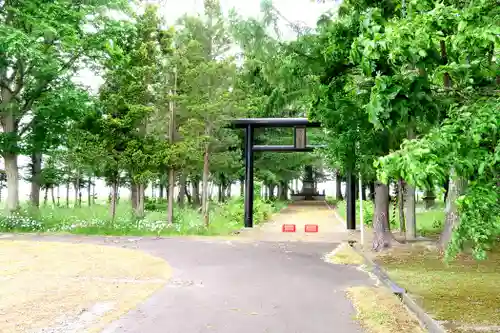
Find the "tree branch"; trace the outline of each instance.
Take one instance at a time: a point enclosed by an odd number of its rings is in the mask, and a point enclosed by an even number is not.
[[[81,50],[71,57],[69,61],[62,65],[60,69],[49,78],[38,84],[37,88],[34,90],[26,100],[21,110],[22,115],[31,108],[35,100],[40,97],[42,93],[48,91],[48,85],[57,78],[59,74],[73,66],[75,62],[79,59],[82,54]]]

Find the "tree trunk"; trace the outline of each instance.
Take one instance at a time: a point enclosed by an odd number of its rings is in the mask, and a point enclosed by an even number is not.
[[[274,200],[275,198],[274,192],[275,186],[275,184],[269,184],[268,187],[268,196],[269,200]]]
[[[230,200],[232,196],[231,190],[232,184],[231,182],[227,187],[226,190],[226,198],[228,198]]]
[[[19,209],[19,173],[17,157],[19,155],[7,151],[3,154],[7,183],[7,194],[6,209],[9,214]],[[17,122],[15,117],[13,108],[9,108],[2,110],[0,120],[2,127],[2,132],[7,135],[13,135],[14,139],[18,129]],[[9,89],[5,89],[5,87],[0,87],[0,91],[3,103],[9,104],[9,103],[14,97],[12,93]],[[16,149],[17,147],[17,142],[10,142]]]
[[[406,183],[404,187],[405,189],[404,193],[405,195],[404,201],[405,207],[405,223],[406,233],[405,231],[406,240],[412,240],[416,239],[416,231],[417,233],[416,224],[416,197],[415,199],[416,190],[414,186],[410,184]],[[416,138],[414,126],[412,123],[408,127],[408,131],[407,136],[410,141]]]
[[[31,153],[31,193],[30,197],[31,201],[31,205],[34,207],[39,207],[40,203],[40,189],[41,181],[42,159],[42,154],[38,152]]]
[[[159,198],[163,199],[164,197],[164,186],[165,185],[161,184],[159,186]]]
[[[187,181],[186,177],[184,173],[181,173],[180,178],[179,188],[178,201],[180,207],[184,207],[186,194],[187,190]]]
[[[75,181],[74,182],[74,190],[75,188],[74,198],[75,200],[74,207],[77,207],[79,203],[80,193],[80,174],[81,173],[77,172]]]
[[[202,212],[204,219],[205,226],[208,227],[209,225],[209,199],[208,195],[209,167],[209,144],[206,144],[205,148],[204,157],[203,175],[202,184]]]
[[[110,212],[111,220],[114,222],[116,215],[117,198],[118,192],[118,186],[117,182],[113,182],[111,187],[110,200]]]
[[[427,188],[424,193],[424,197],[423,199],[425,203],[425,208],[426,210],[430,209],[435,206],[435,194],[433,189],[431,188]]]
[[[192,204],[192,199],[190,194],[188,190],[187,183],[186,186],[184,188],[184,192],[186,196],[187,200],[190,205]]]
[[[138,197],[138,184],[133,181],[131,181],[131,204],[133,211],[136,211],[137,209]]]
[[[48,197],[49,188],[47,187],[45,187],[44,192],[44,203],[43,203],[45,207],[47,205]]]
[[[137,202],[136,205],[136,217],[141,218],[143,218],[145,214],[145,188],[144,184],[141,183],[136,185],[137,192],[136,193]]]
[[[198,179],[196,179],[192,181],[192,199],[193,205],[198,206],[200,206],[200,196],[199,187],[199,183]]]
[[[95,206],[96,198],[96,185],[95,181],[97,181],[97,180],[96,178],[92,186],[92,202]]]
[[[404,209],[405,205],[404,204],[404,196],[403,194],[405,190],[405,184],[403,180],[399,178],[398,185],[398,191],[397,195],[398,207],[399,216],[400,232],[402,233],[406,233],[406,227]]]
[[[288,200],[288,187],[286,182],[282,182],[284,183],[281,183],[281,188],[280,193],[279,200],[284,201]]]
[[[448,178],[448,181],[447,179],[443,185],[444,191],[445,189],[443,201],[446,202],[447,202],[447,199],[449,191],[450,180]]]
[[[173,168],[170,168],[168,172],[168,201],[167,206],[167,222],[168,224],[172,224],[174,220],[174,201],[175,179],[175,172]]]
[[[446,211],[444,227],[440,236],[439,243],[440,247],[444,250],[446,249],[452,237],[453,232],[458,226],[460,222],[460,218],[458,213],[458,209],[456,201],[459,197],[465,193],[466,188],[467,184],[467,180],[459,178],[460,179],[455,179],[455,172],[451,170],[451,175],[449,183],[449,191],[447,197],[445,205],[445,213]]]
[[[7,194],[6,209],[9,213],[15,211],[19,208],[19,171],[17,161],[17,155],[15,154],[6,153],[2,156],[4,157],[5,169],[7,181]]]
[[[223,202],[223,185],[219,184],[217,187],[218,192],[217,195],[217,199],[219,203]]]
[[[375,203],[373,219],[373,228],[374,232],[373,243],[373,251],[380,251],[390,247],[392,242],[394,238],[390,230],[389,219],[388,220],[389,208],[389,189],[387,185],[377,181],[375,184]]]
[[[51,187],[50,190],[51,194],[51,198],[53,206],[56,206],[56,202],[54,192],[54,187]]]
[[[341,190],[341,178],[338,170],[336,170],[335,173],[335,183],[336,187],[335,192],[336,196],[336,200],[341,201],[343,200],[343,198]]]
[[[361,200],[366,201],[367,199],[366,192],[367,186],[365,185],[363,185],[362,194],[361,192],[362,196]]]
[[[90,207],[92,203],[91,197],[92,183],[92,179],[90,176],[88,179],[87,190],[88,194],[87,192],[88,206]]]
[[[375,182],[373,181],[372,180],[369,184],[369,197],[372,202],[375,202]]]
[[[240,197],[244,197],[244,176],[241,176],[239,180],[240,184]]]

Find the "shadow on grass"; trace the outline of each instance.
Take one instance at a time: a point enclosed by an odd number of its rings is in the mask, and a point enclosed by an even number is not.
[[[387,253],[380,255],[377,259],[386,269],[390,277],[403,287],[437,320],[442,322],[452,332],[475,332],[471,328],[476,327],[487,328],[481,332],[498,332],[496,329],[488,330],[488,327],[500,326],[500,251],[490,253],[488,259],[484,261],[476,261],[472,257],[464,255],[459,256],[454,262],[444,263],[442,254],[436,251],[421,247],[412,248],[396,248]]]

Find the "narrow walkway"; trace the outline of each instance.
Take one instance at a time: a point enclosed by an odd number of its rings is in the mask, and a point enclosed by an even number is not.
[[[283,211],[272,218],[271,221],[250,229],[245,229],[240,233],[243,239],[247,238],[260,241],[290,241],[317,242],[338,243],[347,239],[348,235],[347,231],[344,225],[336,218],[335,213],[327,204],[322,201],[299,201],[291,204]],[[292,224],[296,225],[296,232],[282,232],[282,228],[283,224]],[[305,224],[313,224],[318,226],[318,232],[305,232]]]
[[[344,226],[339,223],[332,211],[322,202],[316,203],[301,202],[290,205],[285,211],[273,217],[273,221],[243,232],[233,241],[221,240],[168,239],[153,241],[141,241],[137,243],[140,249],[165,258],[174,269],[174,279],[161,291],[141,306],[110,326],[102,333],[199,333],[203,332],[232,333],[363,333],[361,327],[353,320],[354,310],[345,296],[345,290],[350,286],[372,284],[368,276],[353,267],[329,264],[322,260],[323,256],[333,250],[346,235]],[[282,233],[282,223],[297,224],[297,233]],[[320,232],[308,234],[304,232],[304,224],[317,224]]]

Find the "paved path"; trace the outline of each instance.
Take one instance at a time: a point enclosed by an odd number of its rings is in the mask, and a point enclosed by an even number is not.
[[[71,237],[74,242],[76,238],[86,242],[106,243],[119,246],[136,248],[164,258],[174,268],[174,275],[171,281],[161,290],[139,307],[105,329],[103,333],[301,333],[354,333],[363,332],[353,318],[354,312],[350,303],[345,297],[345,289],[350,286],[370,283],[368,276],[352,267],[333,265],[323,261],[321,256],[331,251],[338,245],[338,224],[323,206],[309,207],[293,206],[288,211],[275,218],[275,222],[248,232],[234,240],[189,238],[143,239],[131,241],[130,237],[124,238],[93,238]],[[306,236],[313,242],[304,242],[305,235],[283,235],[275,230],[282,222],[303,223],[308,217],[321,226],[317,236]],[[278,241],[270,241],[274,233]],[[62,238],[43,237],[54,240]]]
[[[273,217],[272,221],[243,231],[240,236],[244,239],[249,239],[267,241],[294,241],[311,242],[338,243],[347,239],[348,235],[344,224],[340,223],[333,210],[323,202],[309,202],[305,201],[292,204],[279,214]],[[282,233],[282,224],[296,224],[296,233]],[[303,230],[306,224],[317,224],[319,228],[319,233],[307,233]]]

